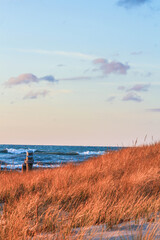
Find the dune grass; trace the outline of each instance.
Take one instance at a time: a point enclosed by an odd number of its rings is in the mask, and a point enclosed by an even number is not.
[[[137,223],[142,216],[147,221],[155,221],[157,214],[160,210],[160,143],[156,143],[149,146],[127,148],[116,152],[112,152],[96,158],[91,159],[78,165],[69,164],[56,169],[36,170],[26,173],[0,171],[0,203],[4,203],[3,215],[0,221],[0,239],[28,239],[40,233],[51,232],[57,234],[57,239],[67,239],[71,236],[73,228],[80,228],[86,226],[105,224],[107,228],[111,228],[115,225],[123,222],[133,220]]]

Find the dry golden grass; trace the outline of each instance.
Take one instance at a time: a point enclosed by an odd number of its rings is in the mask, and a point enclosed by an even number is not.
[[[160,142],[150,146],[134,147],[121,150],[117,152],[111,152],[97,158],[89,160],[77,166],[69,164],[60,168],[34,171],[26,173],[0,171],[0,203],[4,202],[4,210],[3,216],[0,222],[0,239],[26,239],[43,232],[49,232],[58,233],[57,239],[68,239],[72,232],[73,228],[103,224],[110,228],[114,225],[126,221],[133,220],[137,221],[142,217],[148,221],[154,221],[158,212],[160,211]]]

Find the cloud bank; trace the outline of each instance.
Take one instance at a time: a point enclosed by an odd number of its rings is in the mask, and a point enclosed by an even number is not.
[[[24,84],[37,83],[41,81],[53,82],[56,81],[54,77],[51,75],[46,76],[39,78],[31,73],[25,73],[27,74],[22,74],[17,77],[12,77],[4,84],[8,87],[11,87],[12,86]]]
[[[131,93],[133,92],[129,93],[125,96],[124,96],[122,100],[125,101],[132,101],[139,102],[143,101],[142,98],[135,93]]]
[[[129,8],[139,6],[144,4],[150,1],[151,0],[119,0],[117,4],[120,6],[122,6],[126,8]]]
[[[94,64],[99,66],[101,71],[102,71],[104,75],[108,75],[113,73],[114,74],[123,74],[123,75],[127,74],[127,72],[130,68],[131,67],[127,64],[124,64],[120,62],[114,61],[108,62],[108,60],[103,58],[99,58],[94,60],[93,61]]]

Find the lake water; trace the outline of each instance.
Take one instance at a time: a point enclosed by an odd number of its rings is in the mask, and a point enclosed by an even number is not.
[[[33,145],[0,145],[0,163],[1,169],[13,169],[20,170],[24,161],[26,156],[26,152],[29,150],[33,150],[34,154],[34,163],[33,167],[38,168],[51,168],[59,166],[64,163],[72,162],[75,163],[81,162],[86,160],[91,157],[93,157],[104,154],[105,152],[114,151],[120,149],[120,147],[113,147],[89,146],[67,146]]]

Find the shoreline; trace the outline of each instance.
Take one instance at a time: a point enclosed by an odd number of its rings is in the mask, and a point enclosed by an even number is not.
[[[58,167],[56,163],[55,166],[56,167],[47,167],[49,166],[45,167],[33,167],[33,169],[29,171],[37,171],[46,170],[50,170],[66,166],[66,165],[70,165],[74,164],[72,165],[77,166],[80,164],[82,164],[82,163],[91,159],[93,159],[93,157],[89,158],[83,161],[71,162],[67,162],[61,163]],[[11,169],[3,168],[3,170],[0,166],[0,173],[3,172],[22,172],[22,168],[20,169],[15,169],[9,168]]]

